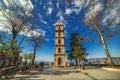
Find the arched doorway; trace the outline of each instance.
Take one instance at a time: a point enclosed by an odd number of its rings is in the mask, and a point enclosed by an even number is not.
[[[61,65],[61,58],[59,56],[58,61],[58,65]]]

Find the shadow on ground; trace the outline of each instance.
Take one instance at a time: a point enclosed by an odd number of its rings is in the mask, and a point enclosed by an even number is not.
[[[55,70],[47,70],[49,71],[46,70],[42,72],[39,72],[39,74],[50,75],[57,75],[55,76],[60,75],[68,75],[74,73],[80,73],[92,79],[93,80],[99,80],[93,77],[89,74],[88,73],[84,73],[81,71],[73,69],[70,70],[72,71],[69,71],[65,70],[67,71],[61,70],[61,68],[57,71],[58,70],[53,71]],[[89,67],[89,69],[90,69],[90,68]],[[91,69],[92,69],[92,68],[91,67]]]
[[[85,75],[87,77],[88,77],[93,80],[111,80],[109,79],[98,79],[92,76],[88,73],[78,69],[68,68],[70,69],[66,68],[45,68],[43,72],[41,71],[36,70],[38,71],[32,71],[29,73],[25,73],[20,75],[20,77],[17,77],[17,76],[13,79],[16,80],[26,80],[26,79],[29,80],[31,79],[29,78],[38,78],[34,80],[46,80],[41,78],[43,77],[40,77],[40,75],[49,75],[53,76],[53,75],[57,76],[64,75],[69,75],[73,73],[74,75],[74,73],[78,74],[76,73],[80,74],[78,73]],[[13,80],[12,78],[11,80]],[[89,67],[89,69],[90,69],[90,68]],[[28,78],[29,79],[27,79],[27,78]],[[38,79],[39,78],[41,79]]]
[[[80,71],[49,71],[45,72],[39,72],[39,74],[52,75],[69,75],[71,73],[80,73]]]

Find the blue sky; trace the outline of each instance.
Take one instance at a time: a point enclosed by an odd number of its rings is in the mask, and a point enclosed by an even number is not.
[[[80,35],[88,35],[89,37],[89,33],[86,31],[88,30],[83,23],[83,22],[85,18],[86,10],[86,6],[89,4],[87,3],[91,0],[88,0],[88,2],[84,0],[30,0],[27,1],[32,3],[30,5],[34,8],[31,10],[39,16],[35,19],[39,22],[39,25],[36,26],[36,29],[40,29],[40,30],[44,31],[45,38],[47,41],[46,43],[42,44],[42,47],[37,51],[36,60],[39,61],[53,61],[54,57],[54,32],[55,28],[54,24],[60,19],[61,19],[64,25],[65,33],[65,50],[67,50],[69,45],[68,46],[69,41],[69,37],[70,33],[72,33],[76,32]],[[102,46],[102,45],[97,44],[92,42],[88,42],[84,41],[83,44],[83,45],[86,49],[86,52],[90,55],[86,56],[89,58],[94,57],[106,57],[104,50]],[[108,48],[110,52],[111,56],[118,57],[120,57],[120,44],[119,46],[120,40],[120,36],[115,36],[108,45]],[[24,52],[33,53],[33,49],[30,44],[26,42],[27,38],[26,36],[26,38],[22,44],[23,48],[24,47],[22,51]],[[17,35],[18,42],[21,38],[21,35],[20,35],[18,37]],[[98,9],[98,7],[100,8],[102,6],[97,6]],[[65,53],[66,55],[67,57],[67,53]]]

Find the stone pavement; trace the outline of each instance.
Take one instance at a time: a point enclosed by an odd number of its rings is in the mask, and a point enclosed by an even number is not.
[[[84,70],[79,69],[67,68],[69,67],[65,68],[56,68],[51,67],[47,68],[42,72],[35,70],[37,71],[31,71],[30,73],[22,74],[24,75],[18,74],[17,73],[14,79],[9,79],[12,80],[120,80],[120,72],[117,72],[104,70],[100,68],[91,68]]]

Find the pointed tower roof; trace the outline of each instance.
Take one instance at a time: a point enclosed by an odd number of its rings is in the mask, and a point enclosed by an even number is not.
[[[62,21],[60,20],[58,20],[55,25],[63,25]]]

